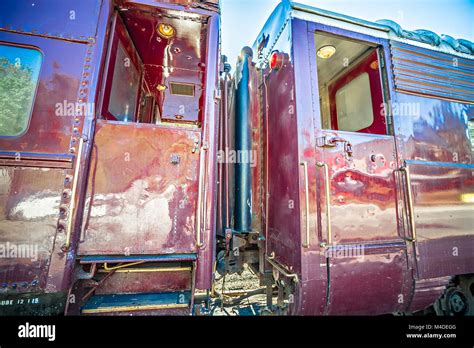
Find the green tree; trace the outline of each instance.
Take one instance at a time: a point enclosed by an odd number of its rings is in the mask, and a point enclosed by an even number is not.
[[[32,80],[32,70],[27,66],[17,66],[4,57],[0,57],[0,136],[12,136],[20,134],[26,129],[31,111],[32,103],[35,91],[35,86]]]

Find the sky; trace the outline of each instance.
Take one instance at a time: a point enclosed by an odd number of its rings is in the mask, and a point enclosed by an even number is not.
[[[296,2],[302,3],[323,9],[371,21],[379,19],[392,19],[407,30],[424,29],[431,30],[439,35],[447,34],[455,38],[463,38],[474,42],[474,0],[297,0]],[[222,14],[222,53],[226,55],[233,68],[242,47],[247,46],[252,46],[260,31],[273,10],[281,0],[221,0]]]

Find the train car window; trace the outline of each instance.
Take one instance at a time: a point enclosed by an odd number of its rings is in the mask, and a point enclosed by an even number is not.
[[[137,68],[131,62],[131,58],[125,50],[122,43],[119,42],[114,68],[108,110],[118,121],[128,122],[129,121],[133,121],[135,112],[140,82],[140,74]]]
[[[353,131],[355,132],[368,127],[371,126],[374,121],[374,116],[372,106],[372,100],[368,73],[362,73],[342,87],[336,92],[336,108],[338,129],[346,131]]]
[[[139,101],[143,71],[143,65],[141,59],[127,30],[120,17],[116,17],[114,33],[109,54],[109,65],[107,71],[107,75],[102,113],[103,117],[108,120],[126,122],[135,122],[140,101]]]
[[[377,46],[368,43],[350,39],[327,33],[315,32],[315,38],[319,91],[321,108],[322,128],[327,129],[384,135],[388,134],[386,117],[382,109],[384,102],[380,67]]]
[[[12,137],[21,135],[27,130],[31,116],[36,91],[38,83],[40,70],[43,58],[41,52],[35,49],[0,44],[0,137]]]

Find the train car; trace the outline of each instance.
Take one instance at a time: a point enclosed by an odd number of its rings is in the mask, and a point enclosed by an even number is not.
[[[233,271],[245,262],[259,270],[262,283],[271,291],[278,287],[277,303],[268,295],[268,306],[273,312],[294,315],[379,315],[391,313],[412,313],[429,310],[441,315],[473,315],[474,268],[474,43],[425,30],[407,31],[391,20],[370,22],[284,0],[274,11],[251,48],[242,49],[228,101],[231,137],[226,146],[243,153],[250,151],[256,161],[243,161],[231,167],[228,189],[221,195],[234,216],[233,220],[224,220],[218,262],[222,273]],[[231,240],[231,247],[224,248],[225,240]]]
[[[251,48],[243,48],[234,76],[219,51],[220,14],[218,0],[93,0],[76,3],[57,0],[28,2],[7,0],[0,5],[0,314],[71,315],[174,315],[207,314],[211,296],[224,296],[214,289],[216,274],[242,273],[246,264],[260,276],[259,292],[266,287],[267,303],[261,314],[318,315],[372,315],[420,312],[430,308],[438,315],[473,315],[474,267],[474,43],[423,30],[407,31],[392,21],[369,22],[284,0],[274,11]]]
[[[84,314],[88,315],[139,314],[188,314],[192,311],[195,291],[211,289],[215,247],[215,202],[217,166],[216,161],[220,88],[219,84],[220,58],[219,53],[220,17],[218,0],[162,0],[40,1],[2,1],[0,7],[0,252],[0,314]]]

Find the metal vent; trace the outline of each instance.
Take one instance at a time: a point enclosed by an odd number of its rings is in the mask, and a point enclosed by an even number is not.
[[[444,98],[473,104],[474,96],[474,61],[469,59],[458,57],[413,46],[391,41],[391,48],[395,86],[397,91],[432,97]]]
[[[194,95],[194,85],[192,84],[187,84],[171,82],[169,83],[170,89],[170,91],[172,95],[176,95],[193,97]]]

